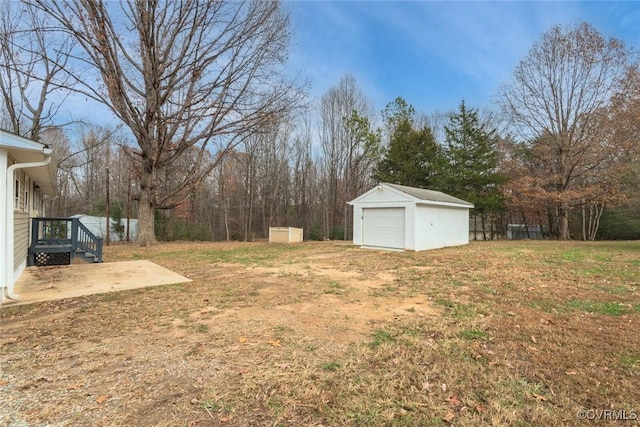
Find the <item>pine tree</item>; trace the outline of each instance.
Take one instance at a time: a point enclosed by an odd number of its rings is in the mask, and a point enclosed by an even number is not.
[[[428,125],[418,129],[415,128],[414,109],[401,98],[396,98],[396,100],[388,105],[383,113],[386,119],[389,141],[382,158],[377,165],[374,176],[377,180],[410,186],[428,188],[432,183],[437,169],[436,164],[440,156],[440,151],[432,132]]]
[[[507,179],[497,171],[499,159],[497,147],[498,137],[495,129],[487,129],[486,125],[481,122],[476,109],[468,109],[463,101],[460,106],[459,112],[450,117],[449,124],[445,126],[446,140],[445,152],[448,163],[439,176],[442,186],[442,190],[458,198],[474,203],[473,215],[480,215],[483,222],[493,214],[499,213],[503,209],[504,203],[500,187]]]

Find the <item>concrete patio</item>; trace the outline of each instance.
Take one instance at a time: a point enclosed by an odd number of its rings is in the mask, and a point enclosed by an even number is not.
[[[15,287],[15,293],[21,298],[18,300],[5,300],[1,302],[3,306],[19,305],[68,298],[154,286],[192,282],[189,279],[147,260],[135,260],[137,261],[114,262],[95,264],[79,264],[45,267],[28,267],[21,276]]]

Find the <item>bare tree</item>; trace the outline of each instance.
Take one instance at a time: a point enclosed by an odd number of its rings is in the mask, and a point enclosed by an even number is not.
[[[357,126],[353,119],[356,112],[356,118],[361,118],[369,122],[369,118],[373,116],[370,105],[363,92],[352,75],[344,75],[337,86],[330,88],[326,94],[322,97],[320,105],[320,138],[323,162],[325,207],[324,218],[324,232],[326,237],[335,238],[334,229],[339,226],[348,215],[346,202],[353,192],[352,188],[347,188],[347,184],[355,181],[351,175],[356,164],[355,157],[360,155],[363,139],[355,136]],[[346,228],[343,224],[343,238],[346,238]]]
[[[296,91],[292,84],[280,77],[281,67],[285,60],[289,35],[288,18],[278,2],[268,1],[213,2],[205,1],[147,1],[105,2],[94,0],[73,0],[62,2],[43,0],[28,0],[30,4],[46,12],[58,22],[62,29],[73,36],[81,48],[78,58],[95,69],[101,82],[99,87],[85,85],[83,92],[109,107],[131,131],[137,142],[140,173],[138,244],[145,245],[155,243],[154,210],[176,207],[188,194],[187,189],[196,187],[210,173],[222,156],[246,136],[259,130],[264,123],[292,108]],[[196,153],[194,166],[176,180],[174,185],[161,187],[162,172],[188,151]],[[217,154],[210,163],[204,162],[210,149]]]
[[[4,2],[0,15],[0,109],[4,112],[0,126],[15,133],[37,141],[45,127],[50,126],[65,98],[68,89],[72,87],[72,80],[65,70],[69,55],[74,47],[73,40],[63,35],[52,37],[47,34],[47,16],[35,9],[22,7],[18,2]],[[60,94],[55,102],[51,99],[54,91]]]
[[[500,101],[503,111],[510,119],[512,124],[524,139],[530,142],[537,162],[546,170],[545,191],[552,192],[557,214],[559,238],[569,239],[569,216],[571,211],[578,206],[601,203],[597,198],[602,192],[592,193],[595,183],[601,177],[603,164],[616,149],[607,138],[605,114],[628,63],[628,53],[622,42],[613,38],[607,39],[588,24],[584,23],[567,30],[557,26],[544,34],[541,41],[533,46],[528,55],[516,68],[512,82],[502,89]]]

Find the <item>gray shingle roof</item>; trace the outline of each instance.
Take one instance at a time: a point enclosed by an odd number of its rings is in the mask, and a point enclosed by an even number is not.
[[[465,201],[441,192],[437,191],[419,188],[400,185],[399,184],[383,183],[384,184],[402,192],[422,200],[449,203],[453,203],[473,207],[472,203]]]

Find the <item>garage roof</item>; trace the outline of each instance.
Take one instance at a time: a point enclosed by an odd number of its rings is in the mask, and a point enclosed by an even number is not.
[[[437,191],[389,183],[381,183],[421,200],[425,201],[438,202],[451,203],[463,205],[473,208],[474,206],[472,203],[465,201],[441,192]]]

